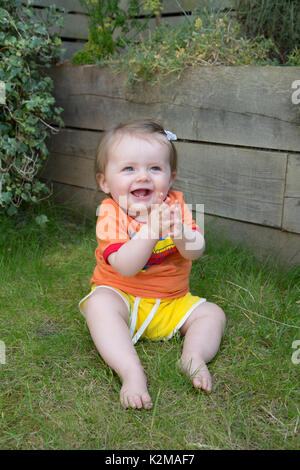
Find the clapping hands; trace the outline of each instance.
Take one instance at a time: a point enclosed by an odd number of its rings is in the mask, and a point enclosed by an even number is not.
[[[171,199],[168,197],[163,201],[163,195],[161,192],[158,197],[158,203],[152,206],[150,213],[148,217],[148,224],[151,238],[160,238],[164,235],[168,234],[172,238],[181,238],[182,236],[183,223],[182,222],[182,214],[180,205],[177,199],[174,204],[170,206],[169,203]]]

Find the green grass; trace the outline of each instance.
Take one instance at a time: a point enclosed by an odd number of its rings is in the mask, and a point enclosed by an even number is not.
[[[6,363],[0,365],[0,449],[190,449],[299,449],[299,379],[300,365],[292,362],[292,343],[299,338],[299,268],[288,271],[257,262],[251,253],[221,240],[217,241],[212,233],[207,232],[207,250],[201,259],[193,263],[191,291],[219,304],[227,314],[227,327],[219,352],[209,366],[214,382],[213,392],[209,395],[193,389],[188,379],[180,374],[175,367],[183,342],[178,336],[168,342],[141,341],[136,346],[149,379],[149,389],[155,405],[151,411],[123,410],[119,403],[120,380],[103,362],[95,348],[84,320],[78,310],[78,302],[89,290],[89,281],[94,265],[94,221],[89,219],[73,219],[71,212],[45,205],[26,217],[1,220],[0,233],[0,307],[1,323],[0,340],[6,344]],[[38,213],[46,214],[49,220],[43,230],[33,220]]]

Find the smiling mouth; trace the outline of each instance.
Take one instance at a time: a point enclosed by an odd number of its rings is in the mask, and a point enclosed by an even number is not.
[[[152,190],[146,189],[138,189],[131,192],[131,194],[135,197],[139,199],[144,199],[148,197],[152,194]]]

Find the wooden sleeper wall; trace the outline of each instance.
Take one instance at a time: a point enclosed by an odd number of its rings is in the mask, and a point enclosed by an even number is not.
[[[64,108],[63,118],[67,127],[50,140],[51,153],[45,174],[55,182],[82,189],[86,200],[89,193],[91,200],[86,204],[95,206],[94,158],[101,131],[121,122],[146,116],[163,122],[166,128],[176,133],[179,139],[176,144],[179,154],[179,171],[175,187],[183,191],[188,203],[205,205],[205,214],[300,234],[300,136],[298,107],[291,102],[292,84],[299,74],[299,67],[200,67],[188,69],[180,79],[171,83],[167,80],[159,86],[146,86],[141,84],[130,89],[123,86],[125,77],[121,75],[113,75],[109,69],[95,66],[60,66],[52,69],[51,74],[55,84],[55,94],[58,104]]]
[[[63,66],[53,68],[51,73],[55,83],[55,93],[58,105],[64,108],[63,118],[67,127],[49,141],[51,153],[44,175],[54,182],[56,198],[71,201],[95,212],[96,203],[104,196],[95,192],[94,164],[95,152],[102,131],[119,122],[142,117],[150,117],[162,121],[166,127],[178,134],[179,171],[175,187],[183,191],[188,202],[195,204],[204,203],[206,220],[213,219],[215,224],[233,240],[254,245],[257,252],[266,253],[270,247],[277,251],[284,263],[300,263],[300,152],[299,107],[292,103],[292,83],[300,77],[299,67],[206,67],[189,69],[179,81],[165,82],[161,87],[137,86],[132,91],[123,87],[125,76],[113,76],[109,70],[93,66],[78,67]],[[64,29],[60,32],[66,52],[61,60],[70,59],[75,51],[83,48],[88,36],[88,18],[79,0],[56,0],[55,4],[67,9]],[[163,21],[173,24],[183,21],[176,1],[164,0]],[[216,8],[227,9],[233,6],[232,0],[213,0]],[[180,0],[181,5],[187,10],[194,8],[197,0]],[[54,0],[35,0],[36,7],[40,11]],[[155,26],[153,19],[150,28]]]

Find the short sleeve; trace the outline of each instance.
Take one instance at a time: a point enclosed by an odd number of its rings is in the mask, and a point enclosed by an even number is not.
[[[110,199],[106,199],[101,203],[98,213],[98,217],[96,227],[96,233],[98,244],[97,250],[99,255],[102,255],[107,264],[107,259],[110,254],[118,250],[129,238],[127,227],[127,215],[123,212],[121,208]]]

